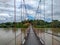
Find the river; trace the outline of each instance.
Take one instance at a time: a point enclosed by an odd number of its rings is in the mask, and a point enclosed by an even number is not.
[[[21,28],[17,28],[15,31],[13,28],[0,28],[0,45],[15,45],[15,41],[16,43],[16,45],[21,45],[21,41],[22,43],[26,34],[26,30],[23,29],[23,31]],[[60,29],[58,28],[38,28],[40,29],[36,29],[36,32],[40,39],[41,39],[46,42],[43,43],[46,45],[60,45]],[[16,32],[16,36],[15,34]],[[16,38],[15,39],[15,37],[16,37]]]
[[[42,41],[45,45],[60,45],[60,28],[38,28],[40,29],[36,29],[36,32],[38,36]]]

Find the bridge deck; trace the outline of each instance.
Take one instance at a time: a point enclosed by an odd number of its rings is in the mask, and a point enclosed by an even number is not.
[[[30,30],[28,38],[25,44],[26,45],[42,45],[37,38],[31,26],[30,29]]]

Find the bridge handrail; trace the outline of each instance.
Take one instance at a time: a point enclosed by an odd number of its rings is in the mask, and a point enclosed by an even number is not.
[[[60,37],[60,35],[52,34],[54,33],[45,32],[45,33],[56,36],[56,37]]]
[[[27,34],[24,38],[23,43],[22,41],[22,45],[26,45],[25,44],[28,38],[29,34],[29,29],[28,27],[27,31],[28,29]]]
[[[42,43],[42,45],[46,44],[45,43],[43,39],[38,37],[36,33],[35,32],[34,30],[34,32],[36,36],[40,43]]]

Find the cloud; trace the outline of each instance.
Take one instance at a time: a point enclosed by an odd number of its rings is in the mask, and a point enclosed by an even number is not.
[[[7,19],[3,17],[0,17],[0,21],[5,20]]]
[[[5,13],[0,13],[0,18],[1,16],[4,17],[11,17],[9,14]]]
[[[0,2],[8,2],[10,0],[0,0]]]
[[[41,19],[45,21],[50,22],[52,21],[52,18],[50,17],[42,17]]]
[[[33,9],[33,7],[27,4],[20,4],[19,8],[18,6],[19,10],[21,8],[29,9]],[[25,8],[25,6],[26,6],[26,7]]]
[[[45,7],[44,7],[44,0],[41,0],[40,4],[39,4],[39,9],[37,10],[37,7],[38,7],[38,2],[39,2],[39,0],[25,0],[25,6],[26,6],[26,10],[20,6],[24,6],[23,1],[22,0],[16,0],[16,21],[21,21],[21,16],[23,18],[23,21],[24,19],[28,19],[29,18],[29,19],[32,19],[36,17],[36,19],[41,19],[44,20],[44,8],[45,8],[45,19],[46,21],[50,21],[52,19],[52,16],[51,13],[52,13],[51,11],[52,11],[51,9],[52,9],[51,7],[52,7],[52,1],[51,0],[48,0],[47,1],[45,0]],[[14,14],[14,0],[0,0],[0,17],[1,19],[0,22],[4,22],[4,21],[1,21],[2,20],[10,21],[11,22],[11,21],[14,21],[14,16],[15,14]],[[59,5],[60,4],[60,0],[58,0],[56,1],[56,0],[54,0],[54,3],[53,3],[54,6],[53,6],[53,10],[55,10],[53,11],[54,14],[53,17],[54,17],[53,19],[55,19],[55,20],[60,20],[60,5]],[[23,10],[21,11],[22,8]],[[21,12],[23,13],[21,14]],[[21,1],[22,1],[22,4]],[[26,11],[28,11],[26,12]],[[38,13],[36,14],[36,13]],[[37,11],[36,10],[37,10]],[[1,18],[2,17],[2,18]]]

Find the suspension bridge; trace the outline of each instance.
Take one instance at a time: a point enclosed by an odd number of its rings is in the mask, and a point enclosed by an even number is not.
[[[19,45],[45,45],[45,40],[43,40],[37,36],[39,35],[36,34],[36,32],[32,25],[31,24],[28,28],[27,33],[26,31],[27,35],[26,34],[25,39],[23,36],[24,40],[20,40],[23,41],[19,43],[22,43]],[[22,21],[23,21],[23,17],[25,21],[27,16],[28,17],[27,13],[27,11],[28,13],[26,4],[25,0],[22,0],[21,3],[20,7],[17,8],[23,8],[25,9],[21,9],[21,18],[20,16],[21,20]],[[41,8],[40,3],[41,5],[41,0],[39,0],[38,3],[37,8],[35,10],[35,14],[34,12],[35,17],[35,21],[36,20],[41,20],[41,9],[40,11]],[[16,8],[16,0],[14,0],[14,22],[17,22],[16,21],[16,11],[17,13]],[[51,18],[53,21],[53,0],[51,0],[52,5],[51,6]],[[44,0],[43,4],[44,2],[44,7],[43,14],[44,12],[43,16],[44,15],[43,19],[45,20],[45,0]],[[46,32],[45,33],[56,36],[60,37],[60,36],[50,33]],[[15,31],[15,45],[17,45],[16,42],[16,37],[17,39],[16,33]],[[6,10],[4,11],[11,12],[13,11]],[[15,29],[14,29],[16,32],[16,25],[14,25]],[[22,37],[21,38],[23,37],[21,35],[23,34],[19,35],[21,34],[17,35]],[[37,15],[39,18],[37,19]],[[40,17],[39,15],[40,13]],[[0,8],[0,10],[1,10],[1,9]],[[23,13],[24,13],[24,14],[23,15]],[[38,15],[38,13],[39,13],[39,14]],[[19,15],[20,15],[20,14],[19,13]],[[30,19],[28,19],[28,20],[29,20]],[[14,24],[15,24],[16,23],[14,23]],[[44,27],[45,27],[45,26],[44,25]],[[44,36],[44,38],[45,38],[45,37]],[[14,39],[13,38],[13,40],[14,40]],[[10,40],[10,42],[11,42],[11,41]],[[59,42],[60,42],[60,41],[59,40]],[[8,45],[8,44],[7,43],[7,45]]]
[[[28,31],[27,31],[27,35],[24,40],[22,41],[22,43],[21,43],[22,45],[45,45],[45,42],[44,41],[38,37],[32,26],[32,25],[30,25]],[[26,15],[25,17],[23,17],[21,16],[21,22],[23,20],[23,18],[25,18],[26,21],[26,17],[28,17],[27,13],[28,11],[27,11],[27,6],[25,5],[26,3],[25,0],[22,0],[21,4],[24,4],[20,6],[25,9],[21,9],[21,15],[23,15],[23,16]],[[38,5],[37,5],[37,8],[35,12],[35,17],[37,21],[39,18],[37,19],[37,17],[36,16],[39,16],[38,13],[41,13],[41,11],[40,8],[42,7],[40,5],[41,4],[41,0],[38,1]],[[44,20],[45,20],[45,0],[44,0]],[[16,6],[15,6],[15,21],[16,21]],[[52,5],[52,19],[53,19],[53,5]],[[52,1],[52,4],[53,4],[53,1]],[[22,13],[22,11],[24,12]],[[23,13],[25,13],[24,15]],[[37,12],[39,12],[37,13]],[[40,17],[40,18],[42,18]],[[15,2],[16,3],[16,2]],[[16,5],[16,4],[15,4]],[[39,10],[40,10],[40,11]],[[29,20],[29,19],[28,19]]]

